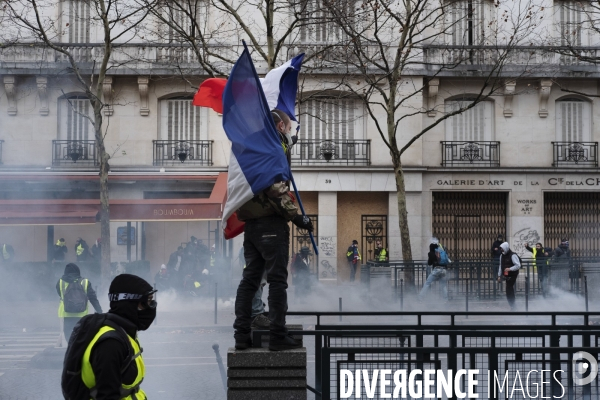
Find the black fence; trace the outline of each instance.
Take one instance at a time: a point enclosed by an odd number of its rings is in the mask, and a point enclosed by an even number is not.
[[[445,167],[466,166],[495,167],[500,167],[500,142],[496,141],[483,141],[479,142],[469,141],[465,142],[455,141],[441,141],[442,151],[442,161],[441,165]]]
[[[320,165],[324,164],[349,165],[370,165],[370,140],[354,140],[337,139],[333,140],[300,140],[292,147],[291,154],[291,160],[294,165]]]
[[[212,155],[212,147],[213,141],[207,140],[154,140],[153,143],[154,150],[153,165],[158,166],[163,166],[168,165],[172,166],[179,165],[201,165],[210,166],[213,164]]]
[[[552,142],[553,146],[553,167],[564,166],[585,166],[598,167],[598,142]]]
[[[517,296],[550,296],[559,291],[563,291],[581,295],[585,295],[585,276],[600,277],[600,260],[594,259],[579,258],[563,262],[549,261],[549,263],[537,261],[523,260],[515,286]],[[504,297],[504,282],[497,282],[498,274],[498,261],[489,260],[453,262],[446,267],[446,279],[450,299],[467,296],[471,298],[484,300],[489,299],[494,300],[499,296]],[[432,269],[425,261],[406,262],[402,261],[391,261],[386,263],[368,262],[361,272],[361,281],[372,288],[377,285],[378,292],[386,286],[390,287],[396,299],[399,299],[407,285],[414,284],[415,289],[420,290],[424,285]],[[441,290],[441,284],[438,280],[432,286],[432,290],[437,291]],[[372,279],[378,279],[376,284]]]
[[[99,165],[99,160],[97,156],[96,142],[93,140],[53,140],[52,143],[53,152],[52,157],[52,166],[95,166]]]
[[[316,399],[363,398],[389,398],[395,385],[394,371],[405,370],[405,382],[412,371],[420,373],[420,379],[410,388],[405,384],[403,398],[416,399],[424,398],[423,370],[433,370],[431,377],[435,385],[439,374],[447,375],[448,371],[479,370],[477,377],[478,383],[472,390],[479,398],[500,399],[549,398],[582,399],[599,399],[600,387],[597,378],[587,385],[577,380],[586,376],[582,367],[591,365],[590,371],[597,370],[600,336],[600,312],[514,312],[508,313],[478,312],[288,312],[289,316],[316,317],[315,330],[290,332],[295,335],[314,336],[315,375],[313,387],[309,385],[307,389],[316,394]],[[363,387],[361,395],[342,396],[341,390],[350,389],[344,384],[342,370],[353,372],[360,370],[366,371],[371,380],[375,371],[391,370],[385,397],[379,384],[374,387],[368,397]],[[322,324],[324,318],[385,317],[388,324],[364,325]],[[254,331],[253,342],[256,348],[261,346],[260,335],[267,331]],[[467,392],[466,379],[460,380],[456,387],[462,393]],[[433,396],[433,398],[456,399],[456,389],[452,395]],[[522,387],[523,391],[513,391],[514,384]],[[524,394],[533,394],[537,387],[538,394],[529,397]],[[410,389],[422,395],[410,395]],[[506,376],[508,385],[502,384]],[[539,396],[542,389],[545,397]]]

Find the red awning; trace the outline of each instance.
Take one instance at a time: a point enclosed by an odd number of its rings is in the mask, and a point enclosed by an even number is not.
[[[187,221],[220,220],[227,191],[227,173],[221,173],[217,176],[133,176],[129,175],[121,177],[111,176],[110,179],[121,180],[127,180],[164,181],[169,179],[180,180],[213,180],[215,183],[209,198],[189,199],[110,199],[111,221]],[[92,224],[96,222],[96,216],[100,209],[99,199],[72,200],[42,199],[40,200],[0,200],[0,225],[37,225]],[[40,175],[41,179],[67,180],[82,179],[82,177],[65,175],[46,176]],[[11,175],[9,176],[0,176],[0,181],[17,179],[22,180],[31,180],[36,178]],[[92,177],[83,177],[90,181]]]

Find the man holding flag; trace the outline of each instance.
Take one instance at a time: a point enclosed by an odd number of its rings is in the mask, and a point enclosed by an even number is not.
[[[298,75],[304,54],[297,56],[280,67],[269,72],[263,80],[259,79],[247,48],[244,43],[245,49],[226,80],[214,78],[204,81],[194,99],[194,105],[209,107],[223,114],[223,127],[232,145],[232,149],[228,175],[228,196],[223,214],[225,237],[230,239],[243,231],[245,235],[243,247],[246,266],[237,293],[235,305],[236,319],[234,323],[236,349],[243,350],[251,346],[251,312],[252,300],[258,289],[265,270],[269,287],[270,350],[296,349],[302,345],[288,334],[285,318],[287,309],[287,268],[289,253],[289,221],[312,233],[313,227],[309,218],[299,214],[294,198],[289,191],[287,181],[293,182],[288,157],[293,141],[291,135],[291,119],[295,120],[294,110]],[[298,204],[303,208],[299,197]]]

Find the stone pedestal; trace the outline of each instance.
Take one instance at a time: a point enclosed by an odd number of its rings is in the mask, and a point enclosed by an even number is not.
[[[227,400],[279,400],[283,399],[294,400],[307,400],[306,377],[306,369],[307,361],[306,348],[275,352],[264,348],[255,348],[239,351],[229,347],[227,356],[228,376]]]

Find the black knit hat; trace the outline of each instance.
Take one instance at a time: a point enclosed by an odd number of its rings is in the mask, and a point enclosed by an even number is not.
[[[110,302],[128,300],[135,301],[139,301],[143,296],[148,294],[153,291],[153,287],[146,281],[138,276],[129,274],[120,274],[113,279],[109,288],[109,298]]]

